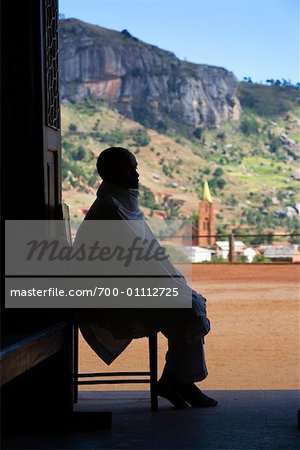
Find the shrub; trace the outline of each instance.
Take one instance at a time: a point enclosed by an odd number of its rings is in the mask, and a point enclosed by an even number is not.
[[[70,162],[63,159],[62,162],[62,176],[65,180],[68,176],[68,172],[72,172],[73,177],[81,177],[84,181],[86,180],[86,176],[85,171],[81,165],[75,162]],[[78,182],[70,180],[71,185],[74,187],[78,186]]]
[[[77,125],[73,123],[70,123],[69,127],[69,131],[72,132],[76,132],[77,130]]]
[[[71,166],[69,162],[65,159],[63,157],[62,162],[62,178],[63,180],[67,178],[68,174],[68,170],[69,171],[71,170]]]
[[[159,122],[158,120],[156,127],[157,131],[161,133],[165,133],[167,129],[167,127],[166,123],[160,120]]]
[[[143,186],[140,190],[141,192],[141,205],[148,208],[153,209],[159,209],[159,205],[156,203],[155,198],[151,190]]]
[[[214,172],[213,175],[214,177],[218,177],[222,176],[224,172],[222,168],[218,167]]]
[[[240,102],[243,107],[254,108],[257,102],[252,92],[242,91],[240,95]]]
[[[162,170],[164,174],[164,175],[169,176],[174,170],[174,166],[171,164],[168,165],[164,164],[163,163]]]
[[[195,129],[193,133],[194,137],[200,140],[202,138],[203,132],[202,128],[199,127],[195,128]]]
[[[292,236],[288,238],[289,243],[294,244],[300,245],[299,244],[300,240],[300,236],[299,235],[297,236]],[[292,234],[294,234],[296,232],[294,231],[292,229]],[[298,233],[299,233],[299,229],[298,231],[295,231]]]
[[[255,263],[271,262],[270,259],[265,257],[266,256],[260,255],[255,255],[253,261]]]
[[[238,201],[232,193],[231,195],[228,199],[228,203],[230,206],[234,206],[233,207],[238,205]]]
[[[98,130],[100,122],[100,119],[98,118],[95,123],[93,127],[93,130],[96,131]]]
[[[94,172],[88,179],[88,185],[91,187],[93,187],[96,182],[97,182],[99,178],[99,174],[98,176],[97,172]]]
[[[145,130],[143,130],[139,129],[134,132],[132,138],[134,142],[137,146],[146,146],[150,143],[151,139]]]
[[[242,120],[240,124],[240,130],[246,135],[254,134],[258,133],[259,126],[257,122],[254,118],[246,118]]]
[[[219,256],[212,256],[211,261],[209,262],[214,263],[220,263],[227,262],[223,257]]]
[[[273,137],[270,143],[270,151],[273,153],[277,153],[282,144],[280,138],[276,136],[277,137]]]
[[[219,178],[217,181],[217,186],[219,189],[223,189],[225,187],[226,183],[226,182],[223,178]]]
[[[125,138],[125,135],[123,131],[118,128],[114,129],[109,132],[102,134],[100,138],[102,142],[104,142],[110,145],[110,146],[114,146],[118,144],[122,144]]]
[[[71,150],[73,146],[72,143],[68,142],[70,141],[63,140],[62,143],[62,148],[65,150]]]
[[[227,158],[221,157],[219,161],[219,164],[223,165],[227,165],[228,163],[229,162]]]
[[[80,145],[77,149],[72,151],[71,154],[72,159],[75,161],[80,161],[85,157],[86,153],[85,149]]]

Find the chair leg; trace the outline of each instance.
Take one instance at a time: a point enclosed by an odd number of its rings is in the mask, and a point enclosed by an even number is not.
[[[155,412],[158,411],[158,406],[157,383],[157,333],[154,334],[149,336],[149,355],[150,377],[150,385],[151,405],[151,411]]]
[[[78,350],[79,352],[78,343],[78,326],[74,323],[73,330],[73,399],[74,403],[78,403]]]

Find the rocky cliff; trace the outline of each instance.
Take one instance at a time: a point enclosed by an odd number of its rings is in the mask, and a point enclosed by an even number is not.
[[[114,105],[121,113],[130,118],[152,127],[160,127],[169,122],[179,123],[195,127],[214,127],[224,120],[234,120],[239,118],[240,107],[237,95],[238,81],[232,73],[223,68],[181,61],[172,53],[145,43],[130,35],[129,31],[118,32],[95,26],[74,19],[60,20],[61,94],[62,99],[80,101],[90,95]]]

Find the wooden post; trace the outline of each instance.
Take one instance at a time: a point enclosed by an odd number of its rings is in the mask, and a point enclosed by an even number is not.
[[[229,262],[232,263],[233,263],[235,258],[235,253],[234,244],[235,242],[234,235],[232,232],[229,237]]]
[[[154,412],[158,411],[158,407],[157,384],[157,333],[154,333],[149,336],[149,351],[150,373],[150,383],[151,405],[151,411]]]

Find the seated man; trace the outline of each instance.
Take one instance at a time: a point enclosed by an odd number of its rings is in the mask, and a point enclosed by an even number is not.
[[[203,349],[204,337],[210,330],[210,323],[206,316],[206,299],[192,290],[192,307],[178,310],[136,309],[102,309],[100,313],[86,309],[77,311],[78,324],[83,336],[96,353],[109,365],[127,346],[132,338],[145,337],[151,333],[160,331],[168,338],[168,351],[166,355],[166,361],[162,376],[158,382],[158,395],[168,399],[176,408],[197,407],[213,407],[217,405],[217,401],[205,395],[193,382],[204,380],[207,376],[207,371]],[[97,193],[97,198],[86,215],[85,220],[139,220],[145,222],[138,204],[138,181],[137,162],[135,156],[126,149],[119,147],[113,147],[105,150],[99,156],[97,163],[97,170],[103,181]]]

